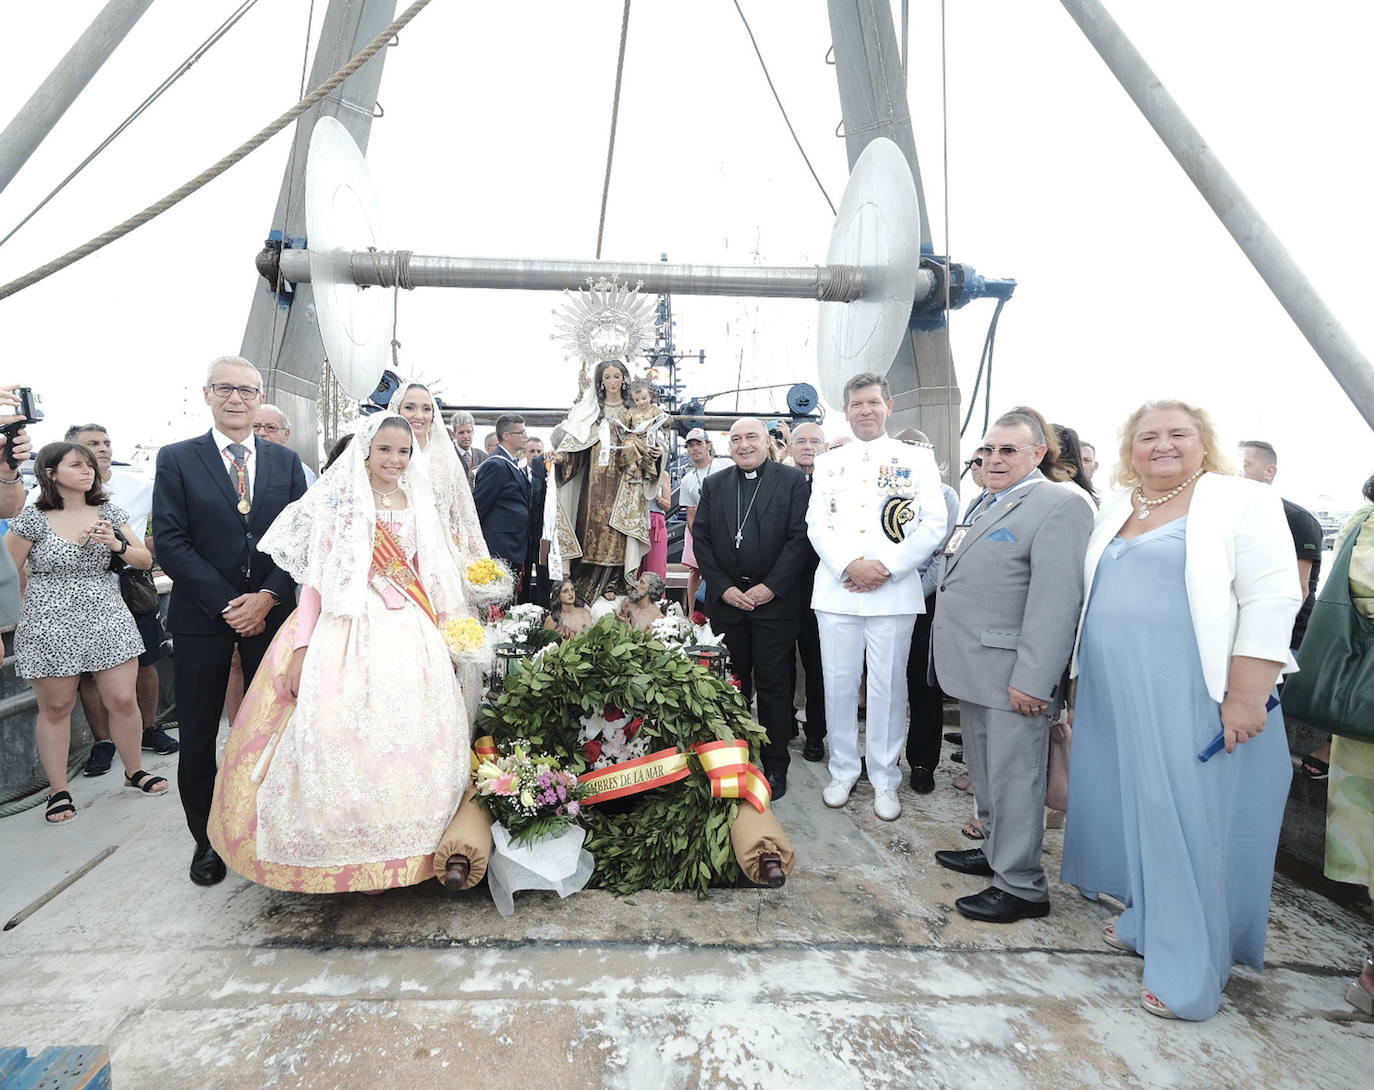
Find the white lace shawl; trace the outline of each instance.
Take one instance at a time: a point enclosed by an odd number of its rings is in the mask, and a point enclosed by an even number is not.
[[[428,388],[419,383],[405,381],[392,397],[388,407],[388,413],[397,414],[407,392],[414,388],[423,389],[432,402],[433,417],[429,436],[412,457],[411,471],[427,476],[431,485],[442,522],[446,525],[455,541],[456,555],[463,568],[475,561],[489,555],[475,507],[467,474],[445,429],[439,407]]]
[[[296,580],[320,592],[323,612],[357,618],[363,611],[369,580],[376,527],[376,509],[365,461],[375,434],[384,423],[406,422],[388,413],[378,413],[364,419],[346,451],[301,498],[286,507],[257,545]],[[414,471],[423,458],[414,451],[410,465],[399,481],[415,516],[417,546],[414,561],[423,586],[439,618],[467,615],[461,575],[448,532],[440,521],[434,493],[427,474]]]

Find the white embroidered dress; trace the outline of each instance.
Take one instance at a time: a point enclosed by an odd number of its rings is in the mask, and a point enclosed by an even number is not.
[[[467,709],[439,628],[422,607],[371,568],[371,535],[379,517],[410,561],[441,619],[465,614],[460,580],[425,481],[409,471],[402,480],[411,507],[394,512],[374,509],[359,452],[335,482],[335,466],[307,496],[312,501],[291,524],[286,511],[262,544],[320,599],[318,620],[310,634],[295,713],[282,735],[257,795],[257,854],[262,861],[305,867],[340,867],[430,854],[437,845],[469,779],[470,746]],[[366,452],[379,420],[352,444]]]

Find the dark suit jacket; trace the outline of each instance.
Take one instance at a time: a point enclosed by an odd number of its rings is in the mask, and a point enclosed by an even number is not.
[[[488,457],[484,451],[474,446],[468,449],[467,454],[471,464],[471,468],[467,470],[470,486],[473,482],[476,470]],[[455,449],[461,463],[467,468],[467,463],[464,462],[464,452],[454,443]]]
[[[693,528],[694,551],[706,584],[706,611],[709,618],[727,623],[738,621],[744,612],[722,601],[723,592],[732,585],[744,590],[763,582],[774,594],[773,600],[749,614],[761,618],[798,618],[809,605],[801,590],[803,574],[813,556],[807,536],[806,514],[809,496],[803,472],[768,460],[760,468],[760,485],[748,523],[758,528],[757,549],[736,550],[733,543],[736,526],[736,489],[740,477],[738,469],[724,470],[704,479]]]
[[[296,605],[294,580],[255,545],[285,506],[305,493],[305,477],[299,456],[287,447],[256,440],[256,463],[250,515],[238,513],[237,498],[223,458],[209,432],[203,435],[162,447],[158,454],[152,506],[153,532],[160,566],[175,581],[169,603],[168,628],[172,633],[219,634],[228,630],[221,613],[230,600],[248,592],[271,590],[281,603],[268,615],[268,626],[279,625]]]
[[[531,487],[523,472],[504,448],[499,448],[478,467],[473,490],[474,501],[488,551],[510,563],[517,571],[525,562],[527,554],[531,503]]]
[[[544,518],[544,509],[547,491],[547,470],[543,458],[537,458],[531,465],[533,479],[532,484],[528,523],[528,543],[527,560],[531,563],[538,563]]]

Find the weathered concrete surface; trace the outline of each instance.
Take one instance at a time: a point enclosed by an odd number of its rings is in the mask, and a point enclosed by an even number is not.
[[[1159,1021],[1138,1008],[1139,960],[1104,946],[1099,931],[1113,913],[1056,884],[1051,917],[1000,928],[969,923],[952,910],[952,900],[983,885],[933,865],[933,849],[968,845],[958,834],[970,800],[947,785],[958,766],[942,767],[934,796],[900,795],[907,812],[890,826],[871,815],[871,790],[861,784],[847,810],[830,812],[818,800],[825,772],[797,758],[779,815],[795,838],[799,868],[782,891],[722,890],[701,901],[691,895],[519,894],[513,918],[500,919],[483,888],[450,898],[435,884],[380,896],[311,897],[270,892],[235,877],[207,891],[188,883],[189,842],[176,799],[150,800],[120,788],[117,774],[73,784],[82,815],[70,829],[46,829],[37,810],[0,821],[0,918],[6,918],[111,843],[116,853],[20,926],[0,936],[0,1044],[109,1043],[117,1087],[480,1087],[530,1083],[558,1087],[988,1087],[1288,1087],[1316,1090],[1368,1087],[1374,1025],[1343,1003],[1344,988],[1374,937],[1369,923],[1281,878],[1275,885],[1267,971],[1236,970],[1217,1018],[1199,1025]],[[1062,832],[1047,833],[1047,868],[1056,876]],[[154,758],[149,767],[171,775],[175,758]]]

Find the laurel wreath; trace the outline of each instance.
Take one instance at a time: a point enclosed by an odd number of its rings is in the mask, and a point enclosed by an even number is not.
[[[694,889],[704,895],[711,885],[733,885],[740,875],[729,836],[738,805],[733,801],[712,799],[710,785],[691,746],[704,741],[742,739],[749,743],[751,761],[757,764],[764,731],[752,718],[741,693],[727,682],[651,636],[605,617],[586,633],[550,647],[509,677],[499,701],[479,709],[478,734],[491,734],[500,750],[520,738],[558,757],[565,769],[580,774],[590,766],[578,738],[582,718],[613,706],[632,716],[644,715],[649,752],[672,747],[687,752],[691,775],[682,781],[633,796],[626,800],[584,807],[579,819],[588,831],[585,845],[596,861],[591,884],[625,896],[643,889],[666,890]]]

